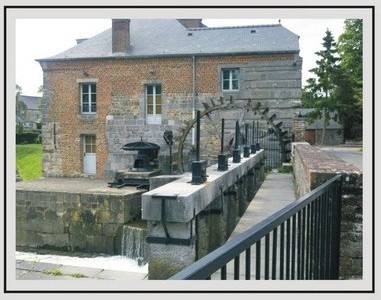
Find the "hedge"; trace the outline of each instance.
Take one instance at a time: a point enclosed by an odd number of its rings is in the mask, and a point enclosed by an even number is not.
[[[41,142],[41,135],[38,133],[31,132],[27,132],[25,133],[17,133],[16,136],[16,144],[40,144]]]

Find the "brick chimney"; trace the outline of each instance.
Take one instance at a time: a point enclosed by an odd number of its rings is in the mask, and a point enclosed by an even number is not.
[[[113,19],[112,22],[112,53],[126,53],[130,45],[130,19]]]
[[[196,28],[207,27],[203,24],[202,23],[202,19],[177,19],[178,23],[179,22],[185,27],[189,29],[190,28]]]

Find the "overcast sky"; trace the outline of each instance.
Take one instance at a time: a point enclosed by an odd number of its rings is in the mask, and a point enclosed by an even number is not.
[[[16,19],[16,36],[15,40],[16,52],[16,82],[22,89],[24,95],[38,95],[38,87],[42,85],[42,72],[39,63],[34,59],[45,58],[60,53],[76,45],[76,39],[83,38],[89,38],[111,27],[111,19]],[[344,27],[344,19],[281,19],[281,24],[288,29],[300,36],[300,55],[303,59],[303,85],[308,78],[313,76],[307,71],[316,66],[315,62],[318,58],[314,53],[323,49],[322,44],[322,40],[327,29],[331,30],[336,42]],[[277,24],[280,19],[204,19],[203,23],[209,27],[224,26],[259,25],[264,24]]]

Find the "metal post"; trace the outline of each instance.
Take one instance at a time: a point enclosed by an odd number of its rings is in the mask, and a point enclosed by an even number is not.
[[[248,145],[248,125],[249,124],[245,123],[245,141],[244,152],[244,156],[245,158],[250,157],[250,147]]]
[[[235,134],[235,147],[233,151],[233,163],[239,163],[241,160],[241,154],[239,148],[239,122],[237,119],[236,123]]]
[[[201,184],[206,181],[207,177],[206,172],[207,165],[207,161],[203,160],[202,162],[200,159],[200,112],[198,109],[197,114],[196,135],[196,161],[192,161],[192,179],[191,183],[194,184]]]
[[[169,156],[170,162],[169,161],[170,165],[170,175],[172,175],[173,169],[172,163],[173,165],[172,158],[172,143],[173,145],[172,141],[169,146],[170,146],[170,158]]]
[[[220,153],[218,156],[218,170],[223,171],[227,170],[228,168],[228,157],[225,153],[224,155],[224,118],[222,118],[221,131],[221,146]]]
[[[255,121],[253,121],[252,130],[252,134],[251,149],[251,153],[254,154],[256,153],[255,137]]]
[[[256,133],[256,138],[257,136],[256,141],[256,150],[260,150],[259,135],[259,125],[257,120]]]
[[[200,159],[200,112],[198,109],[197,113],[197,117],[196,134],[196,161],[199,161]]]
[[[221,144],[220,153],[223,154],[224,150],[224,120],[225,122],[224,118],[222,118],[221,131]]]

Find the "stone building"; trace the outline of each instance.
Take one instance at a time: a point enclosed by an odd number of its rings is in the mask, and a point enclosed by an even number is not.
[[[24,118],[22,118],[22,125],[27,129],[38,129],[41,121],[41,115],[42,115],[40,107],[41,97],[34,96],[20,95],[20,100],[24,102],[26,106],[26,110]]]
[[[326,127],[324,135],[324,142],[322,142],[323,128],[324,127],[323,122],[321,119],[316,120],[312,122],[308,122],[306,115],[315,109],[307,108],[299,108],[293,121],[294,142],[307,142],[313,145],[338,145],[344,143],[344,130],[343,125],[332,119],[331,119]]]
[[[183,20],[167,19],[112,19],[112,28],[89,39],[77,40],[77,45],[55,56],[38,60],[44,73],[43,119],[43,176],[74,177],[88,175],[100,178],[113,176],[116,170],[130,168],[134,156],[121,149],[124,144],[141,140],[160,144],[159,163],[163,169],[168,162],[169,147],[163,138],[163,133],[170,129],[175,137],[180,135],[185,122],[193,118],[196,110],[204,108],[202,103],[232,98],[238,101],[257,101],[273,110],[286,127],[291,128],[295,107],[300,104],[302,59],[299,55],[299,37],[279,24],[271,25],[213,28],[206,27],[200,19]],[[203,139],[211,143],[218,144],[218,135],[205,130]],[[241,112],[224,112],[223,118],[236,120]],[[248,119],[258,118],[252,113]]]

